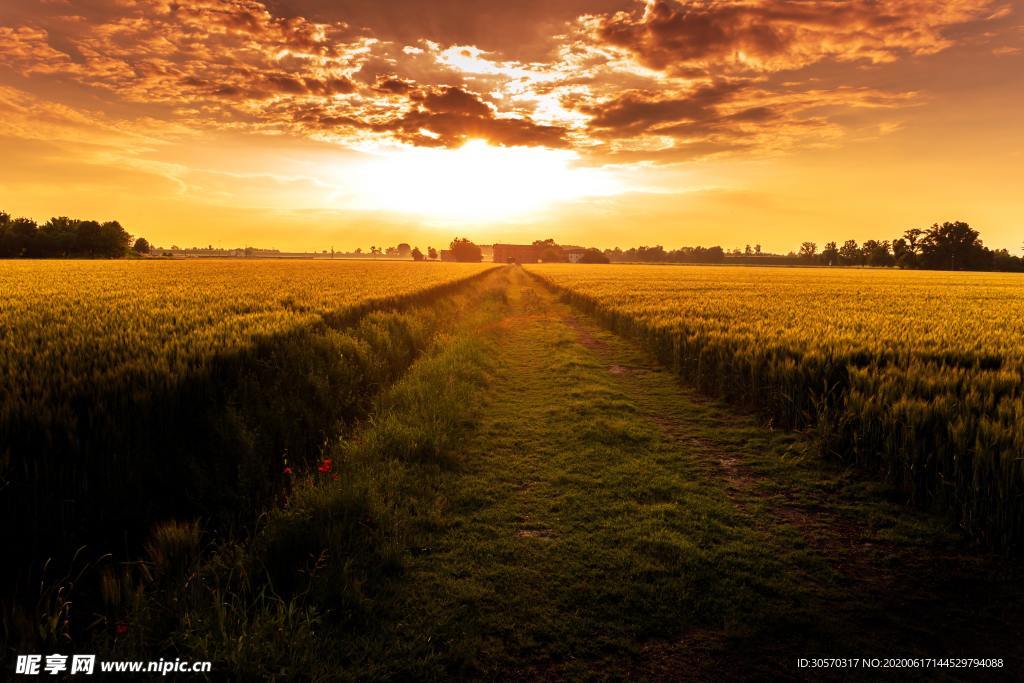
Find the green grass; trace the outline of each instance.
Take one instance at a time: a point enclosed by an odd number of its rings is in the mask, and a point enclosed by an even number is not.
[[[949,515],[982,545],[1014,555],[1024,532],[1024,411],[1020,314],[1024,309],[1019,276],[975,274],[968,278],[934,272],[928,273],[725,268],[625,266],[611,268],[550,264],[530,267],[530,273],[613,330],[642,342],[691,386],[745,409],[755,409],[776,425],[813,431],[821,452],[857,466],[898,490],[916,507]]]
[[[423,529],[390,602],[377,610],[374,634],[361,640],[347,671],[354,678],[653,677],[793,676],[795,657],[828,652],[932,652],[934,629],[949,628],[948,637],[972,627],[992,635],[1000,622],[970,619],[975,610],[998,609],[1000,598],[971,602],[947,594],[941,603],[888,579],[885,572],[911,555],[921,560],[956,551],[957,538],[938,521],[886,499],[886,489],[810,459],[811,445],[797,434],[770,431],[757,421],[695,396],[632,344],[603,332],[517,273],[510,297],[513,308],[499,352],[499,368],[484,398],[487,407],[473,438],[463,448],[458,469],[445,479],[438,495],[447,504]],[[729,475],[717,459],[717,452],[740,461],[741,473]],[[994,592],[1021,602],[1016,585],[1004,578]],[[828,504],[828,516],[802,518],[795,513]],[[988,644],[987,651],[1010,655],[1004,635]],[[988,578],[967,561],[968,581],[974,586]],[[888,599],[902,599],[911,608],[891,615]],[[836,537],[856,529],[856,539],[847,543]],[[916,567],[908,572],[907,584],[922,575]]]
[[[459,436],[471,428],[478,408],[471,399],[486,381],[496,332],[487,330],[504,308],[504,273],[494,273],[478,286],[437,303],[434,315],[444,314],[447,320],[427,350],[415,360],[403,377],[377,395],[370,418],[327,450],[331,471],[299,471],[282,507],[267,511],[255,535],[230,541],[207,533],[205,549],[196,552],[196,526],[173,523],[156,528],[144,561],[106,568],[103,584],[107,615],[92,635],[93,644],[108,658],[178,657],[214,660],[220,669],[244,678],[308,676],[330,679],[346,649],[333,643],[371,627],[378,600],[386,599],[389,584],[402,575],[412,522],[422,525],[436,503],[435,489]]]

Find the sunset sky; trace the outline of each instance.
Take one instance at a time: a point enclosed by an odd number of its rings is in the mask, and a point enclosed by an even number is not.
[[[0,4],[0,209],[41,220],[59,214],[119,221],[158,244],[280,247],[284,249],[347,249],[400,242],[441,247],[457,234],[485,243],[554,237],[558,242],[599,246],[753,244],[785,253],[804,240],[891,239],[907,228],[964,219],[980,230],[987,245],[1020,253],[1024,230],[1024,4],[1016,2],[890,0],[790,1],[468,0],[194,0],[14,0]]]

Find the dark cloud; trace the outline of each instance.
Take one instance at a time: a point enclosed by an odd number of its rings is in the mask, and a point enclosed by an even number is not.
[[[601,22],[598,34],[606,42],[633,50],[647,65],[660,69],[695,60],[729,57],[739,50],[758,55],[774,55],[782,51],[792,38],[767,23],[750,22],[751,8],[740,6],[723,6],[677,5],[673,3],[660,1],[649,4],[640,18],[634,15],[620,14]]]
[[[517,2],[374,0],[83,0],[72,3],[4,3],[0,10],[0,76],[31,82],[38,92],[72,94],[128,117],[138,111],[189,127],[282,132],[345,144],[379,139],[432,147],[454,147],[478,137],[496,144],[571,147],[592,158],[678,159],[759,145],[771,150],[808,136],[815,141],[838,135],[846,110],[903,106],[913,90],[855,87],[860,61],[881,63],[942,50],[953,42],[949,28],[982,21],[990,3],[973,0],[854,0],[830,2],[795,0],[521,0]],[[826,65],[836,73],[827,86],[819,80]]]
[[[296,125],[309,132],[345,135],[372,133],[405,143],[425,147],[458,147],[473,139],[481,139],[498,146],[532,146],[567,147],[566,131],[556,126],[541,125],[525,118],[499,117],[495,110],[478,97],[460,88],[449,88],[421,89],[406,94],[404,112],[392,107],[383,108],[372,114],[348,115],[336,113],[316,102],[307,102],[301,105],[289,104],[283,109]],[[277,106],[272,105],[268,108],[273,112]]]
[[[539,125],[522,119],[500,119],[449,113],[435,114],[417,111],[409,113],[393,123],[374,126],[374,130],[395,133],[399,140],[420,146],[457,147],[472,139],[481,139],[500,146],[530,146],[565,147],[564,131],[556,127]]]
[[[303,82],[306,88],[306,92],[311,94],[331,96],[331,95],[348,94],[355,92],[355,85],[350,79],[342,77],[320,79],[316,78],[304,78]]]
[[[683,97],[665,97],[655,93],[629,92],[596,106],[585,107],[582,111],[591,115],[590,125],[596,128],[612,131],[617,135],[640,133],[667,122],[708,120],[717,116],[717,105],[728,100],[743,88],[745,84],[722,82],[700,87]]]
[[[736,113],[729,116],[728,118],[733,121],[762,123],[779,119],[781,116],[780,112],[771,107],[763,106],[755,106]]]
[[[695,68],[724,67],[769,70],[797,68],[823,59],[889,61],[901,54],[924,54],[938,51],[947,45],[941,29],[951,24],[974,18],[993,3],[964,0],[937,3],[924,0],[850,0],[843,2],[806,2],[802,0],[765,0],[749,2],[699,0],[685,3],[674,0],[649,0],[631,11],[597,15],[592,22],[593,35],[602,42],[628,50],[645,65],[655,69],[692,73]]]
[[[382,76],[377,78],[374,89],[385,93],[396,95],[402,95],[408,93],[415,85],[413,82],[393,76]]]
[[[424,108],[431,113],[445,113],[481,117],[488,117],[492,116],[492,110],[483,102],[475,96],[460,88],[454,87],[447,87],[442,89],[414,95],[411,99],[421,102]]]
[[[565,131],[559,127],[542,125],[521,118],[498,118],[493,109],[476,96],[459,88],[450,87],[424,92],[413,93],[410,99],[417,107],[399,118],[373,126],[373,130],[394,133],[400,140],[423,146],[457,147],[471,139],[484,139],[494,144],[506,146],[537,146],[562,147],[566,145]]]

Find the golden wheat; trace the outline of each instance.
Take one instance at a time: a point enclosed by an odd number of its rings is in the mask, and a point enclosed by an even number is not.
[[[28,401],[43,409],[51,392],[75,393],[85,385],[116,383],[121,376],[160,375],[171,379],[181,376],[211,356],[235,350],[262,338],[317,321],[322,316],[394,300],[471,276],[487,268],[482,264],[429,264],[406,262],[310,261],[7,261],[0,263],[0,366],[2,384],[10,393],[0,404]]]
[[[975,534],[1000,546],[1020,543],[1024,523],[1024,277],[1014,274],[919,272],[771,268],[531,265],[531,270],[618,329],[646,340],[677,372],[703,389],[731,400],[754,404],[779,424],[816,429],[824,448],[879,472],[921,505],[955,511],[959,522]]]
[[[409,307],[412,302],[431,300],[491,266],[402,262],[168,261],[35,261],[0,263],[0,463],[2,531],[28,550],[25,563],[7,567],[0,575],[9,584],[37,580],[41,561],[51,555],[66,560],[77,546],[147,533],[151,522],[182,514],[231,524],[269,500],[282,485],[282,462],[300,466],[313,462],[344,425],[360,416],[375,392],[400,375],[429,343],[445,312],[441,306]]]

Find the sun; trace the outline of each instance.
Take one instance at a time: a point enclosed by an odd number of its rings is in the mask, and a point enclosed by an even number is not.
[[[605,169],[580,167],[576,152],[538,147],[495,147],[482,140],[472,140],[456,149],[411,148],[375,153],[366,161],[346,169],[342,188],[347,200],[362,209],[414,214],[430,220],[455,222],[520,220],[561,202],[575,201],[585,197],[614,194],[620,191],[615,175]]]

